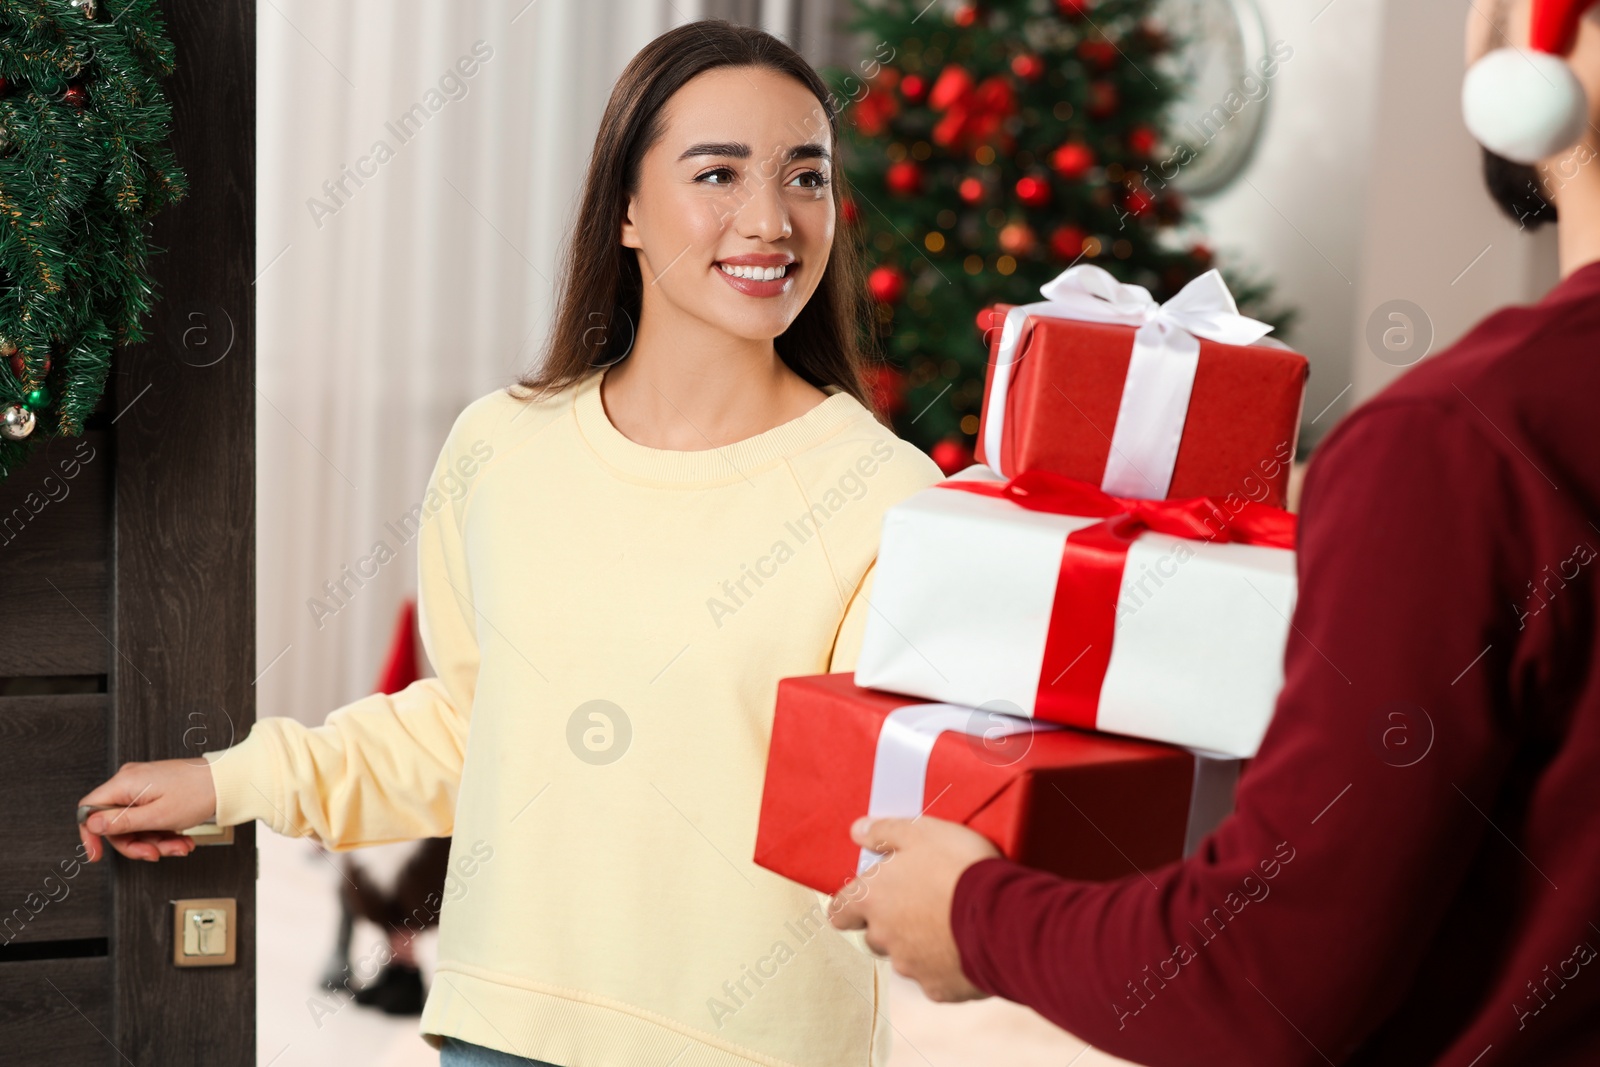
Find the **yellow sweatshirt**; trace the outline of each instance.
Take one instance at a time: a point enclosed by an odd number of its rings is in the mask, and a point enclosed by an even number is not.
[[[440,918],[437,973],[419,1026],[431,1046],[446,1035],[565,1067],[882,1066],[889,1052],[883,963],[825,921],[825,897],[752,863],[777,679],[855,668],[883,511],[942,477],[930,458],[879,424],[851,395],[837,390],[803,416],[735,444],[702,451],[653,450],[622,435],[603,411],[599,373],[553,397],[523,401],[500,391],[473,402],[454,423],[417,516],[421,639],[438,676],[337,709],[316,729],[285,717],[261,718],[244,741],[209,758],[223,826],[259,819],[281,835],[313,835],[333,850],[453,834]]]

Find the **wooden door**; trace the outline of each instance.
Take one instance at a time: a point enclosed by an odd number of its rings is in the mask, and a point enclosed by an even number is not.
[[[190,181],[190,195],[158,216],[154,237],[160,299],[149,322],[151,342],[118,352],[105,398],[80,439],[53,439],[0,489],[0,1061],[11,1067],[91,1064],[242,1065],[255,1063],[254,893],[257,864],[253,826],[236,827],[234,841],[152,864],[112,856],[97,864],[82,863],[74,818],[75,801],[126,761],[200,757],[245,735],[254,717],[254,1],[169,0],[161,6],[177,51],[177,71],[166,85],[174,107],[173,148]],[[173,899],[213,897],[237,901],[236,964],[180,968],[173,963]]]

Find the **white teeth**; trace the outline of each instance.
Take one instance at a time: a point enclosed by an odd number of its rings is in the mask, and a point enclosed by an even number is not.
[[[792,263],[784,266],[770,267],[740,266],[734,266],[719,262],[718,266],[723,272],[732,276],[756,280],[767,281],[783,277]]]

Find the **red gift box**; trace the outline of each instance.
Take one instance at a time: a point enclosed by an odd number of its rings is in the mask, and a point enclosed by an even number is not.
[[[754,858],[756,863],[822,892],[836,894],[861,868],[864,853],[849,837],[851,822],[870,811],[886,721],[899,709],[930,708],[970,715],[973,732],[992,735],[1000,719],[1023,731],[1002,737],[945,731],[932,740],[917,805],[922,814],[965,824],[993,842],[1009,859],[1074,879],[1107,880],[1178,860],[1229,811],[1238,762],[1200,758],[1178,747],[1073,730],[950,705],[926,705],[912,698],[856,686],[850,673],[780,679]]]
[[[987,332],[990,348],[976,459],[1008,474],[1040,468],[1099,485],[1106,468],[1132,354],[1134,327],[1032,315],[1011,369],[1002,426],[1000,458],[987,455],[991,398],[1005,312],[1014,305],[997,303],[989,311],[992,326]],[[1285,505],[1308,371],[1306,357],[1289,349],[1266,344],[1229,345],[1200,338],[1198,362],[1167,498],[1234,496],[1281,508]]]

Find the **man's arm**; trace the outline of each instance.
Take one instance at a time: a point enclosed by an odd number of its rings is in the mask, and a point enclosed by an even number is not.
[[[967,977],[980,988],[1023,1003],[1106,1051],[1154,1065],[1338,1063],[1399,1004],[1487,827],[1484,816],[1504,770],[1507,667],[1516,643],[1512,572],[1526,566],[1512,540],[1517,503],[1514,464],[1466,421],[1446,410],[1411,404],[1368,409],[1340,428],[1319,453],[1307,478],[1299,547],[1300,594],[1286,653],[1286,686],[1259,754],[1241,782],[1235,813],[1184,863],[1109,884],[1071,883],[994,858],[968,867],[957,884],[951,922]]]

